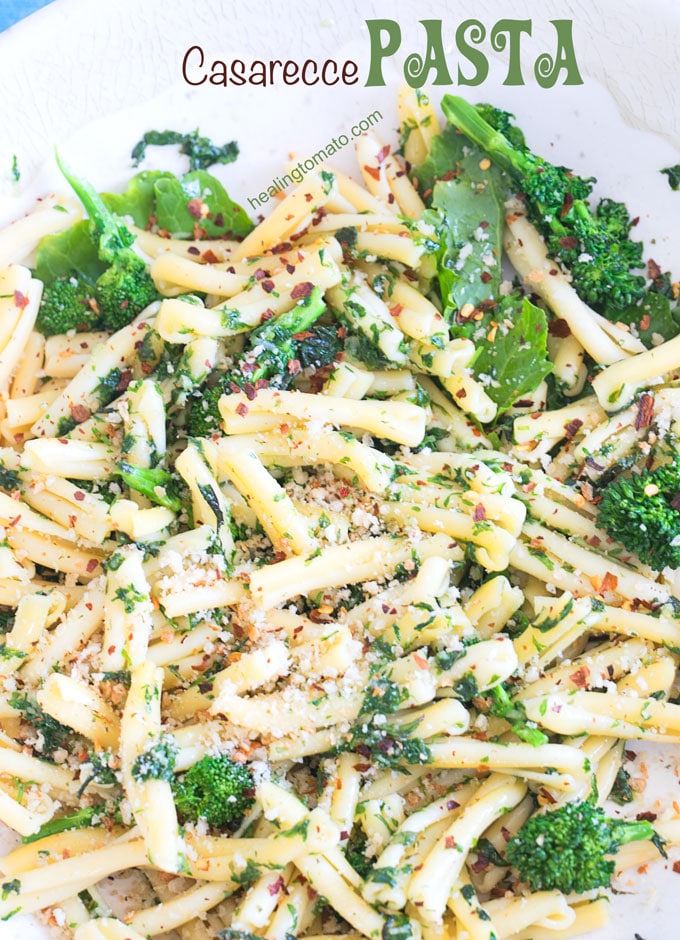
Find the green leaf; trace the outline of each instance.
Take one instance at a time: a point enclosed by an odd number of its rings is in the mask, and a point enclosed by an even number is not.
[[[416,225],[416,233],[420,231],[428,249],[436,255],[437,274],[442,302],[446,310],[460,310],[467,302],[476,307],[483,301],[498,295],[502,276],[501,265],[501,244],[504,213],[505,185],[498,171],[489,165],[483,171],[478,164],[485,165],[483,155],[478,151],[473,155],[465,156],[458,165],[460,169],[459,175],[436,183],[432,193],[431,208],[425,211],[420,223]],[[434,230],[434,235],[429,235],[429,227]]]
[[[252,230],[253,224],[242,207],[232,201],[219,180],[202,170],[197,170],[184,175],[181,179],[170,176],[157,180],[154,186],[156,201],[156,217],[159,228],[166,230],[176,237],[192,238],[196,224],[210,237],[224,237],[230,234],[237,237],[244,237]]]
[[[131,216],[137,226],[144,229],[149,222],[151,216],[155,216],[156,206],[156,196],[155,187],[157,182],[164,178],[176,179],[172,173],[160,171],[144,171],[134,176],[130,181],[125,191],[121,193],[101,193],[102,199],[109,210],[120,216]]]
[[[433,138],[428,156],[422,164],[412,169],[411,176],[418,184],[419,191],[427,201],[428,191],[432,190],[436,182],[458,168],[465,155],[465,148],[470,146],[468,140],[452,126],[448,124],[441,134]]]
[[[35,276],[48,285],[62,277],[80,276],[92,284],[108,266],[99,260],[97,247],[92,237],[89,220],[82,220],[60,233],[44,237],[39,244],[36,257]]]
[[[680,331],[680,327],[674,318],[669,298],[660,292],[648,291],[638,304],[629,306],[622,309],[618,308],[610,314],[605,310],[605,314],[609,319],[622,322],[633,327],[645,345],[651,347],[659,343],[658,337],[662,337],[664,341],[668,340],[676,336]]]
[[[204,170],[215,164],[226,164],[234,161],[240,152],[236,142],[232,141],[220,146],[214,144],[209,138],[200,135],[198,129],[186,134],[172,130],[160,131],[153,130],[146,132],[133,149],[131,155],[137,166],[144,158],[147,146],[153,145],[158,146],[179,145],[180,152],[189,156],[190,170]]]
[[[666,174],[668,178],[669,186],[676,192],[680,187],[680,163],[663,169],[662,168],[661,173]]]
[[[473,364],[475,377],[484,384],[487,393],[497,405],[499,413],[506,411],[517,399],[534,391],[539,384],[553,369],[547,354],[547,322],[545,312],[525,298],[510,295],[502,300],[494,309],[486,312],[480,324],[485,331],[484,337],[477,340],[478,351]]]

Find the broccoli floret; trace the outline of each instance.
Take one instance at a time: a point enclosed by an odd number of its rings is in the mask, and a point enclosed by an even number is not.
[[[133,320],[137,314],[159,297],[155,286],[148,273],[146,265],[142,259],[130,252],[129,256],[108,268],[98,279],[95,286],[97,301],[101,311],[102,321],[105,328],[115,331],[121,329]]]
[[[493,128],[504,136],[515,149],[520,150],[527,150],[525,136],[521,129],[511,122],[515,119],[515,115],[487,103],[481,103],[476,105],[476,109],[481,117]]]
[[[82,332],[94,329],[99,321],[99,310],[92,287],[83,280],[75,277],[60,278],[44,288],[36,322],[36,328],[47,337],[64,333],[70,330]]]
[[[626,477],[619,477],[604,488],[598,510],[598,523],[612,538],[622,543],[628,550],[637,554],[641,561],[658,571],[669,565],[673,568],[680,567],[680,500],[680,456],[676,455],[670,462],[650,471],[646,469]]]
[[[534,746],[538,746],[548,742],[548,738],[539,728],[528,726],[525,709],[521,702],[513,702],[504,685],[497,685],[485,693],[485,698],[488,704],[489,713],[508,722],[512,730],[519,739]]]
[[[174,739],[164,734],[156,743],[137,757],[132,766],[132,776],[138,783],[153,779],[170,782],[174,781],[174,770],[178,749]]]
[[[233,829],[254,802],[254,781],[250,771],[246,765],[232,760],[225,755],[216,756],[206,755],[189,769],[186,773],[179,776],[173,786],[177,811],[183,821],[196,821],[203,817],[211,827]]]
[[[120,461],[117,467],[117,473],[128,487],[138,492],[156,504],[170,509],[176,512],[180,511],[182,507],[182,502],[176,492],[176,481],[170,472],[161,468],[143,468],[135,466],[125,461]]]
[[[487,106],[478,109],[456,96],[446,95],[441,104],[448,120],[495,160],[515,181],[524,196],[530,216],[546,239],[549,253],[570,269],[575,289],[584,300],[600,309],[617,309],[632,304],[644,294],[645,278],[632,272],[642,266],[642,244],[630,239],[631,220],[623,204],[604,199],[594,212],[586,202],[595,180],[578,177],[565,167],[556,166],[525,148],[517,135],[509,132],[509,115],[489,123],[485,118],[491,116]]]
[[[21,717],[35,729],[42,738],[35,748],[46,755],[51,755],[54,751],[64,747],[74,733],[72,729],[62,724],[47,714],[35,700],[23,692],[13,691],[8,700],[10,706],[21,713]]]
[[[59,168],[83,204],[89,215],[100,259],[110,266],[99,276],[94,285],[95,297],[104,327],[111,330],[119,330],[133,320],[141,311],[159,296],[144,261],[130,248],[135,238],[127,227],[110,212],[97,192],[89,183],[76,177],[57,156]]]
[[[581,893],[609,885],[615,869],[615,861],[604,857],[616,852],[620,846],[627,842],[646,839],[651,840],[662,850],[663,845],[649,821],[628,822],[609,818],[602,809],[588,802],[576,801],[562,805],[558,809],[531,816],[507,846],[507,859],[517,869],[521,879],[535,891],[556,889],[566,894]]]

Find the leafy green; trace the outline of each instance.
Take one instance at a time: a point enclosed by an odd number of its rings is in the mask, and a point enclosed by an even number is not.
[[[156,201],[155,214],[159,228],[167,231],[175,237],[193,237],[196,226],[204,231],[209,238],[231,236],[244,237],[252,230],[253,224],[242,207],[232,201],[220,181],[203,170],[195,170],[180,178],[165,176],[157,180],[154,186]]]
[[[670,187],[676,192],[680,187],[680,164],[678,164],[662,169],[661,172],[667,176]]]
[[[106,268],[106,264],[100,260],[96,244],[92,236],[89,220],[82,220],[60,233],[46,236],[40,241],[36,256],[35,275],[46,284],[50,284],[59,279],[76,275],[92,285]]]
[[[109,210],[121,216],[131,216],[138,227],[145,228],[155,214],[156,200],[155,185],[162,178],[174,178],[172,173],[161,171],[144,171],[135,175],[129,182],[126,189],[121,193],[101,193],[102,199]]]
[[[477,378],[483,381],[487,393],[498,406],[499,413],[505,411],[521,396],[532,392],[553,369],[547,355],[547,320],[544,311],[525,298],[511,295],[502,300],[492,311],[486,313],[481,322],[485,326],[488,320],[491,328],[482,339],[477,340],[478,351],[473,364],[473,370]]]
[[[634,327],[643,343],[650,347],[658,344],[658,338],[655,344],[655,337],[661,337],[666,341],[676,336],[680,331],[680,327],[675,319],[669,298],[664,294],[649,290],[639,303],[618,309],[611,313],[604,312],[610,319],[621,322]]]
[[[238,157],[239,149],[236,142],[232,141],[220,146],[213,143],[209,138],[200,135],[198,129],[188,133],[169,130],[161,131],[152,130],[145,133],[141,139],[134,147],[131,153],[135,166],[139,164],[144,158],[148,146],[163,146],[179,144],[179,152],[188,156],[191,170],[205,170],[215,164],[227,164],[232,162]]]
[[[433,190],[431,208],[425,211],[415,231],[427,234],[429,225],[434,229],[434,236],[426,235],[426,245],[436,257],[439,289],[445,311],[460,310],[466,303],[476,307],[483,301],[498,295],[502,273],[500,264],[502,229],[504,217],[503,205],[505,190],[499,174],[491,169],[479,171],[479,154],[472,162],[470,157],[465,158],[465,163],[473,163],[473,170],[464,169],[458,176],[436,183]]]
[[[8,701],[10,706],[20,712],[23,720],[32,725],[43,739],[36,745],[36,749],[47,755],[58,749],[63,748],[73,734],[72,729],[62,724],[46,713],[36,701],[23,692],[14,691],[10,695]]]

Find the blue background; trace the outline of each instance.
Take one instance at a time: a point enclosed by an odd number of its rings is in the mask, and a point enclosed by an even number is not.
[[[52,0],[0,0],[0,31],[4,30],[35,11],[47,5]]]

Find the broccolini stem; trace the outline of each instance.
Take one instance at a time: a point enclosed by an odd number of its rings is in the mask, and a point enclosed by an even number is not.
[[[61,172],[84,206],[99,238],[99,254],[103,261],[111,262],[132,244],[134,237],[123,223],[118,221],[106,206],[98,193],[88,181],[79,179],[55,151],[56,162]]]
[[[176,512],[181,511],[182,503],[180,499],[168,492],[168,487],[173,481],[172,475],[167,471],[160,468],[147,469],[135,466],[125,461],[121,461],[118,465],[118,474],[128,487],[135,490],[156,504],[163,506]]]
[[[499,165],[509,173],[523,173],[530,169],[530,163],[521,151],[514,148],[500,131],[496,130],[484,120],[475,107],[459,96],[445,95],[442,101],[442,109],[448,121],[460,130],[484,151],[494,158]]]
[[[654,841],[658,836],[651,823],[645,820],[637,821],[617,821],[612,828],[612,838],[617,846],[633,841],[644,840]]]

